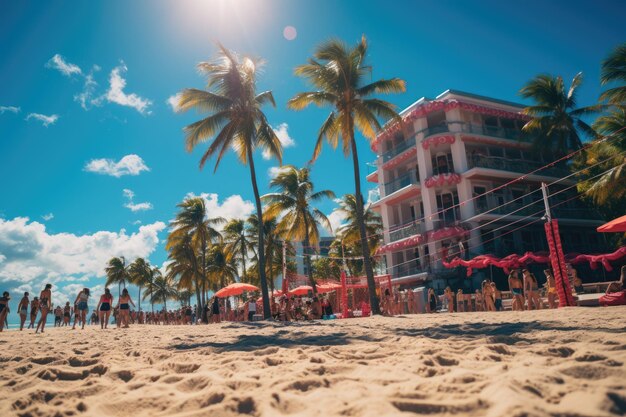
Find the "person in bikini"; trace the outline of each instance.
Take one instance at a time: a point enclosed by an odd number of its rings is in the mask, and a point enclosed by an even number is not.
[[[71,317],[71,308],[69,300],[64,307],[63,310],[63,326],[69,326]]]
[[[105,288],[105,293],[101,296],[98,304],[96,309],[100,317],[100,321],[101,329],[106,329],[108,325],[109,319],[111,312],[113,301],[113,297],[109,289],[110,288]]]
[[[40,299],[39,306],[41,310],[41,317],[36,329],[37,334],[40,328],[43,334],[45,326],[48,313],[50,310],[52,305],[51,296],[51,292],[52,284],[46,284],[45,288],[41,291],[40,295]]]
[[[444,292],[444,296],[447,301],[447,304],[448,312],[453,313],[454,311],[454,295],[450,287],[449,286],[445,288]]]
[[[539,296],[539,289],[537,280],[535,276],[531,272],[526,269],[522,270],[523,277],[524,293],[525,291],[528,310],[537,310],[541,309],[541,304]]]
[[[19,305],[18,306],[18,312],[20,316],[20,331],[23,330],[24,325],[28,314],[28,307],[30,303],[29,298],[29,293],[25,292],[23,297],[20,301]]]
[[[9,305],[10,296],[9,292],[5,291],[0,299],[0,332],[2,332],[9,309]]]
[[[30,324],[29,324],[28,328],[35,328],[34,323],[35,323],[39,308],[39,301],[38,297],[34,297],[34,298],[31,302]]]
[[[129,328],[130,312],[130,303],[135,307],[135,305],[130,296],[127,289],[124,288],[121,295],[118,299],[119,314],[120,324],[123,328]]]
[[[503,307],[502,300],[501,292],[497,287],[494,281],[489,284],[490,285],[492,292],[494,301],[495,311],[503,311]]]
[[[81,291],[80,291],[76,298],[75,303],[80,316],[82,326],[81,329],[84,329],[85,325],[87,321],[88,303],[89,295],[90,297],[90,292],[88,288],[85,288]],[[76,319],[73,326],[71,330],[74,330],[76,326]]]
[[[553,309],[557,307],[557,293],[554,276],[552,275],[552,271],[549,269],[545,269],[544,272],[546,279],[545,287],[546,289],[549,308]]]
[[[509,274],[508,279],[509,289],[513,297],[512,310],[515,311],[522,311],[524,308],[524,303],[522,282],[518,275],[517,270],[512,270]]]
[[[494,291],[491,284],[488,280],[484,280],[481,285],[482,289],[485,311],[496,311],[494,300]]]

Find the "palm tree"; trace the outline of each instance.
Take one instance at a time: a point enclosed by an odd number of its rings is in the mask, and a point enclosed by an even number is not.
[[[346,222],[337,230],[337,235],[341,240],[343,245],[353,245],[358,243],[360,238],[359,233],[359,227],[357,217],[357,208],[356,199],[353,194],[346,194],[341,198],[340,206],[336,211],[340,213]],[[367,204],[364,208],[364,219],[366,230],[368,237],[368,244],[370,256],[373,256],[382,243],[382,236],[383,226],[381,216],[371,209],[371,204]]]
[[[138,286],[138,310],[141,311],[141,291],[142,287],[150,283],[152,273],[150,264],[146,262],[144,258],[138,257],[128,268],[130,282]]]
[[[626,43],[624,43],[615,48],[607,58],[602,63],[601,82],[603,86],[615,82],[622,84],[618,86],[607,90],[600,96],[600,100],[607,100],[610,104],[622,106],[626,105]]]
[[[222,217],[210,218],[208,217],[205,203],[203,198],[198,197],[186,199],[176,206],[181,209],[177,214],[175,220],[171,223],[172,231],[169,235],[166,249],[168,250],[185,236],[191,237],[191,244],[195,251],[201,257],[201,276],[196,275],[200,282],[195,283],[196,289],[201,295],[201,306],[204,307],[206,300],[206,281],[207,277],[206,266],[206,254],[209,247],[214,241],[221,239],[221,235],[214,227],[221,224],[225,221]]]
[[[248,257],[248,253],[252,248],[251,236],[246,226],[246,222],[241,219],[231,219],[225,226],[223,230],[224,236],[224,240],[226,243],[225,251],[229,254],[233,261],[241,264],[242,271],[241,280],[243,282],[248,282],[246,278],[246,258]]]
[[[217,244],[212,246],[208,253],[208,261],[207,270],[211,278],[212,290],[215,291],[219,288],[221,288],[228,284],[236,281],[237,273],[236,265],[227,250],[225,244]]]
[[[124,289],[127,280],[129,279],[129,275],[125,259],[122,255],[121,257],[114,257],[109,260],[105,269],[105,271],[107,278],[105,285],[109,286],[116,283],[118,284],[118,294],[121,294],[121,286],[124,285]]]
[[[177,285],[178,289],[195,291],[197,303],[196,308],[197,317],[201,317],[202,302],[200,293],[201,289],[202,275],[201,260],[196,253],[192,241],[192,236],[188,234],[184,234],[174,238],[168,236],[168,258],[170,261],[166,268],[166,273],[177,281]]]
[[[617,106],[606,114],[599,117],[594,124],[594,128],[601,137],[609,137],[609,140],[597,139],[584,155],[585,160],[582,165],[590,166],[596,165],[585,172],[585,176],[593,178],[605,171],[599,178],[580,182],[578,188],[588,196],[598,205],[603,206],[609,201],[618,202],[626,197],[626,157],[626,114],[626,107]]]
[[[208,88],[214,92],[196,89],[186,89],[181,92],[178,107],[182,112],[193,108],[210,112],[209,116],[185,127],[187,151],[191,151],[200,143],[214,136],[213,140],[200,160],[200,169],[211,156],[216,155],[215,172],[224,154],[230,149],[234,150],[241,163],[249,165],[251,179],[256,205],[257,216],[262,219],[263,215],[257,182],[253,154],[256,149],[263,148],[277,158],[282,165],[282,146],[261,108],[265,104],[269,103],[276,106],[271,90],[256,94],[256,72],[259,63],[247,57],[240,59],[232,52],[219,45],[220,53],[215,62],[202,62],[197,67],[208,76]],[[264,315],[268,319],[271,315],[264,265],[265,261],[263,244],[258,247],[259,265],[259,272],[262,290]],[[259,242],[263,242],[263,229],[259,228]]]
[[[165,311],[167,312],[167,300],[177,298],[178,292],[176,288],[173,284],[171,277],[159,275],[155,278],[153,286],[154,286],[154,290],[151,296],[151,302],[163,302]]]
[[[310,179],[308,167],[299,169],[291,165],[286,165],[280,171],[270,182],[270,188],[278,189],[279,193],[270,193],[263,196],[262,200],[267,203],[266,216],[270,218],[282,216],[277,225],[278,233],[287,240],[302,241],[304,246],[303,252],[308,270],[308,276],[315,294],[317,290],[311,267],[311,245],[317,245],[319,237],[318,223],[331,231],[331,227],[327,217],[320,210],[311,207],[310,203],[319,201],[325,198],[335,199],[335,194],[329,190],[314,192],[314,186]]]
[[[595,132],[582,118],[587,115],[595,113],[599,110],[599,106],[577,107],[577,91],[582,82],[582,73],[578,73],[571,82],[570,88],[566,90],[562,77],[543,74],[537,76],[528,82],[520,91],[521,97],[533,99],[536,104],[525,108],[523,113],[533,118],[522,127],[524,131],[535,134],[535,148],[539,151],[561,157],[571,151],[582,147],[581,134],[594,136]]]
[[[355,126],[367,140],[374,140],[376,134],[381,128],[378,118],[400,120],[393,104],[370,96],[377,94],[397,93],[405,91],[405,82],[397,78],[379,80],[365,84],[371,73],[371,66],[365,64],[368,43],[363,35],[361,42],[351,49],[339,40],[330,40],[318,46],[312,59],[307,63],[296,68],[295,73],[308,79],[316,91],[300,93],[289,101],[289,108],[300,110],[313,103],[319,106],[329,106],[334,109],[320,128],[312,160],[316,159],[320,152],[324,138],[336,149],[340,139],[345,156],[352,153],[355,187],[355,194],[358,200],[358,220],[363,254],[369,252],[367,238],[362,209],[363,203],[360,180],[360,172],[355,135]],[[373,271],[369,258],[365,258],[365,266],[373,315],[380,314],[379,302],[376,293]]]
[[[270,292],[274,293],[274,283],[276,272],[281,270],[282,266],[282,242],[277,231],[277,221],[276,217],[268,218],[267,213],[263,221],[263,235],[265,239],[266,267],[266,272],[269,279]],[[258,236],[258,230],[259,224],[257,216],[250,216],[247,221],[250,229],[250,233],[252,237],[252,247],[259,246],[254,236]],[[258,258],[255,251],[253,250],[254,255],[252,261],[254,264],[258,263]]]

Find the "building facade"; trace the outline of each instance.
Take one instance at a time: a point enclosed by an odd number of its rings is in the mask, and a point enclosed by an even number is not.
[[[422,98],[400,113],[404,123],[391,123],[378,135],[371,148],[378,154],[374,169],[366,178],[377,185],[370,193],[373,209],[381,214],[384,226],[384,244],[377,253],[384,258],[394,283],[411,285],[423,281],[432,281],[430,285],[440,289],[454,272],[442,267],[442,260],[460,256],[467,259],[482,254],[493,254],[497,256],[547,250],[542,218],[545,212],[540,183],[548,184],[552,214],[559,219],[565,252],[593,253],[604,249],[604,242],[595,229],[602,221],[596,212],[585,207],[577,197],[574,177],[565,162],[539,169],[554,160],[549,156],[535,152],[532,143],[535,138],[521,131],[528,118],[521,113],[523,106],[517,104],[457,91],[448,90],[434,99]],[[511,179],[516,182],[505,186]]]

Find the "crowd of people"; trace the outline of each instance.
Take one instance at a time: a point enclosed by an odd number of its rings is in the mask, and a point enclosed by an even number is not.
[[[127,289],[123,289],[116,304],[110,290],[106,288],[100,296],[95,310],[89,315],[90,290],[86,287],[78,293],[72,305],[68,300],[64,306],[58,305],[53,309],[51,284],[47,284],[37,297],[30,299],[30,294],[26,291],[17,306],[17,313],[20,317],[20,330],[34,328],[36,333],[44,331],[49,313],[54,314],[54,327],[68,327],[84,329],[85,325],[98,325],[105,330],[111,321],[118,327],[128,328],[130,324],[143,324],[162,325],[169,324],[188,325],[201,322],[218,323],[222,321],[254,321],[263,317],[261,300],[254,296],[242,301],[236,298],[236,304],[231,306],[231,299],[214,297],[206,304],[202,314],[198,317],[196,306],[184,305],[177,309],[146,312],[142,310],[132,310],[131,306],[135,307]],[[460,289],[456,293],[448,286],[439,298],[432,287],[426,291],[425,312],[436,312],[440,310],[452,312],[487,311],[500,311],[504,309],[502,291],[491,280],[484,280],[480,288],[469,294]],[[511,301],[511,310],[518,311],[557,307],[558,299],[555,278],[550,269],[544,270],[546,280],[541,288],[533,273],[526,269],[510,271],[508,278],[508,291]],[[310,294],[306,296],[271,297],[271,316],[276,320],[286,321],[313,320],[335,318],[333,304],[329,296],[323,296]],[[381,309],[384,315],[414,314],[420,312],[414,290],[397,291],[386,288],[381,295]],[[5,291],[0,298],[0,332],[4,328],[9,312],[10,294]],[[620,280],[609,285],[606,294],[626,290],[626,265],[621,268]],[[572,267],[568,269],[574,292],[580,294],[584,292],[582,281]],[[362,300],[359,304],[359,315],[369,315],[369,304]]]

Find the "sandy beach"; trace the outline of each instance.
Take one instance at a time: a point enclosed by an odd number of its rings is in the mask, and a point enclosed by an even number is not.
[[[445,314],[369,318],[308,323],[226,323],[208,326],[136,326],[126,330],[90,328],[82,332],[51,328],[44,336],[15,331],[0,333],[0,416],[230,416],[234,415],[351,416],[427,415],[442,416],[618,416],[626,414],[626,307],[589,309],[577,308],[532,312]]]

